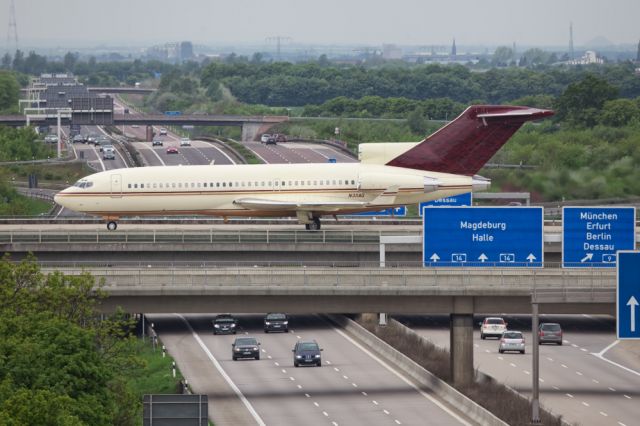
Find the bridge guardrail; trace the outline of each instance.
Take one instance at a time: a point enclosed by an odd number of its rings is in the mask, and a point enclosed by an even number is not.
[[[306,244],[315,243],[319,244],[336,243],[365,244],[378,244],[381,236],[390,235],[416,235],[415,231],[367,231],[347,230],[343,231],[331,230],[324,230],[313,232],[302,230],[268,230],[230,231],[209,229],[205,230],[168,231],[162,230],[138,230],[113,232],[105,230],[61,231],[32,231],[14,230],[0,231],[0,244],[33,243],[39,244],[94,243],[112,244],[117,243],[160,244],[171,244],[175,243],[186,244],[249,243],[260,243],[271,244],[275,243],[298,244]]]

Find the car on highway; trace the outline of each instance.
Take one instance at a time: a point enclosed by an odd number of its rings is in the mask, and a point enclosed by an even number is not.
[[[524,355],[525,351],[525,340],[522,332],[518,331],[510,330],[506,330],[502,335],[500,339],[499,348],[499,353],[503,353],[507,351],[514,351],[519,352]]]
[[[167,135],[167,129],[165,128],[160,128],[159,131],[159,135]]]
[[[112,145],[105,145],[101,147],[103,158],[105,160],[115,160],[115,147]]]
[[[271,134],[266,134],[266,133],[261,135],[261,143],[266,143],[271,136]]]
[[[152,142],[152,146],[163,146],[163,141],[159,139],[154,139]]]
[[[139,125],[135,124],[131,125],[132,128],[139,128]]]
[[[180,146],[191,146],[191,140],[188,138],[181,138],[180,141]]]
[[[214,335],[221,334],[236,334],[238,326],[238,322],[236,318],[230,314],[218,314],[212,322]]]
[[[486,317],[480,324],[480,336],[483,340],[487,337],[491,336],[500,338],[507,329],[507,324],[502,317]]]
[[[54,134],[47,134],[44,139],[45,143],[57,143],[58,141],[58,136]]]
[[[538,336],[538,340],[539,344],[546,343],[555,343],[558,345],[563,345],[563,333],[560,324],[556,323],[542,323],[539,325]]]
[[[85,136],[84,136],[81,134],[76,134],[72,139],[72,143],[86,143],[86,141]]]
[[[241,358],[253,358],[259,361],[260,357],[260,344],[255,338],[251,337],[237,337],[232,344],[232,356],[233,362]]]
[[[282,331],[286,333],[288,332],[288,315],[281,313],[268,313],[264,319],[264,332],[267,333],[271,331]]]
[[[323,351],[315,340],[307,341],[301,340],[297,342],[292,350],[294,367],[298,367],[301,365],[314,365],[319,367],[322,365],[321,360],[321,351]]]
[[[170,146],[166,149],[166,153],[169,154],[177,154],[179,153],[178,149],[174,146]]]
[[[265,145],[274,144],[274,146],[277,142],[276,137],[275,139],[274,135],[271,135],[267,140],[265,143]]]
[[[283,134],[282,134],[276,133],[278,134],[273,134],[272,136],[275,140],[277,142],[286,142],[287,140],[286,136]]]
[[[94,133],[92,133],[88,135],[86,139],[87,143],[95,143],[98,137],[98,135]]]

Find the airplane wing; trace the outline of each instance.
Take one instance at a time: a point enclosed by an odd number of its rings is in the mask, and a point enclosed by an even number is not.
[[[385,190],[374,199],[370,201],[350,201],[326,197],[312,200],[300,200],[296,201],[259,198],[243,198],[234,200],[233,203],[250,210],[285,210],[308,211],[315,211],[334,212],[341,209],[347,209],[392,205],[394,204],[398,193],[398,185],[393,185]]]
[[[279,200],[259,198],[244,198],[240,199],[236,199],[233,203],[250,210],[284,210],[323,211],[332,212],[341,209],[356,208],[368,206],[368,202],[348,201],[332,201],[328,200],[308,201],[299,201]]]

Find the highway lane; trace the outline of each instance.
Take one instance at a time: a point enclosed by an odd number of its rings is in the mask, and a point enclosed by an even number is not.
[[[241,332],[256,337],[261,343],[261,360],[231,360],[231,346],[234,336],[212,336],[211,315],[185,316],[208,351],[248,401],[265,425],[423,425],[427,417],[432,425],[466,424],[464,420],[442,408],[428,396],[419,392],[396,373],[317,316],[292,316],[290,324],[290,332],[286,334],[275,333],[263,334],[261,315],[239,315]],[[192,344],[195,337],[177,315],[148,315],[161,339],[169,343],[171,353],[176,353],[178,363],[197,393],[202,384],[219,382],[219,374],[212,362],[201,362],[203,349]],[[294,368],[292,364],[292,349],[296,341],[300,339],[316,339],[324,350],[322,354],[323,366]],[[216,387],[210,397],[212,420],[218,425],[229,424],[220,402],[238,401],[235,393],[227,385]],[[183,368],[182,361],[194,360]]]
[[[558,322],[563,326],[564,342],[563,346],[540,345],[540,393],[541,403],[556,413],[563,415],[566,420],[584,425],[635,425],[640,414],[640,360],[637,343],[634,352],[628,351],[634,345],[610,349],[612,356],[620,365],[614,365],[595,355],[608,348],[615,340],[615,320],[606,316],[581,316],[541,315],[540,322]],[[526,343],[526,354],[498,354],[498,341],[494,339],[480,340],[478,329],[474,333],[474,363],[476,368],[530,397],[532,382],[532,360],[530,316],[509,316],[504,318],[509,324],[508,328],[524,331]],[[434,342],[437,346],[449,348],[449,333],[448,316],[399,316],[398,318],[420,334]],[[602,355],[606,358],[610,357],[608,351]],[[476,316],[476,323],[483,317]]]
[[[327,163],[331,157],[338,162],[356,162],[358,161],[337,150],[325,145],[306,143],[298,143],[290,142],[267,145],[259,142],[245,142],[244,144],[266,163],[275,164],[298,163]]]

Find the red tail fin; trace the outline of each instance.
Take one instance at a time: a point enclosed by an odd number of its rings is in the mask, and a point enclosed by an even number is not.
[[[475,175],[521,126],[524,122],[543,118],[553,115],[554,111],[518,106],[477,105],[469,107],[457,118],[426,138],[418,145],[387,163],[390,166],[466,175]]]

